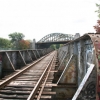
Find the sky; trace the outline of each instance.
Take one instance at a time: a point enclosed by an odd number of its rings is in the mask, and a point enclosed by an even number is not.
[[[89,32],[95,32],[95,31],[93,27],[97,22],[98,19],[97,14],[96,12],[95,14],[95,10],[97,10],[95,3],[99,3],[100,5],[100,0],[0,0],[0,37],[5,38],[9,38],[8,36],[10,33],[17,32],[23,33],[25,35],[25,39],[31,40],[36,39],[34,40],[38,41],[45,36],[51,33],[58,33],[71,34],[75,35],[75,33],[79,33],[82,35]]]

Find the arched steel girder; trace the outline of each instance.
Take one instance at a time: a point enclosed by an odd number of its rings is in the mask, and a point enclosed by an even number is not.
[[[49,34],[45,36],[37,42],[41,43],[44,42],[49,42],[62,41],[68,41],[66,40],[70,41],[68,40],[73,40],[73,35],[69,34],[57,33],[51,33],[53,34]]]

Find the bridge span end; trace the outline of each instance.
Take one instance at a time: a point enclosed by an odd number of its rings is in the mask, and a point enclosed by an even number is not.
[[[88,33],[90,34],[86,34],[81,37],[74,40],[68,43],[62,47],[58,50],[58,54],[59,66],[57,67],[58,73],[55,74],[55,78],[58,85],[58,89],[57,87],[54,87],[54,92],[55,90],[57,94],[56,97],[60,98],[59,100],[95,100],[100,100],[100,58],[100,33]]]

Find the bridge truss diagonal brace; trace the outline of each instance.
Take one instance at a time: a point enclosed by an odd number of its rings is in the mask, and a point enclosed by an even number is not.
[[[66,51],[66,54],[65,52],[63,56],[65,57],[63,57],[59,66],[58,69],[59,70],[64,61],[64,60],[68,53]]]
[[[37,49],[36,51],[38,56],[40,57],[39,51]]]
[[[19,52],[19,53],[21,57],[24,64],[26,65],[26,63],[20,51]]]
[[[88,80],[89,77],[92,72],[95,65],[94,64],[90,64],[90,67],[89,67],[87,72],[79,86],[75,94],[72,99],[73,100],[77,100],[77,99],[85,85]],[[84,100],[85,100],[85,99],[84,98]],[[89,98],[89,100],[90,100],[90,99]]]
[[[15,71],[15,68],[7,52],[6,51],[6,55],[10,63],[13,70]]]
[[[34,51],[32,49],[32,53],[34,54],[36,61],[38,59]]]
[[[61,75],[59,79],[58,80],[57,84],[59,84],[60,81],[66,70],[68,66],[71,61],[72,57],[73,59],[73,54],[72,54],[67,64],[66,65],[66,66]]]
[[[33,61],[31,56],[28,51],[27,49],[27,53],[30,58],[31,61]]]

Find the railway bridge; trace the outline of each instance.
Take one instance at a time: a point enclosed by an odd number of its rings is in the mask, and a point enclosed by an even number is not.
[[[0,100],[100,100],[100,33],[87,33],[89,34],[85,34],[82,36],[77,38],[77,36],[73,38],[68,42],[57,50],[53,50],[49,48],[31,50],[33,49],[27,50],[7,51],[0,51]]]
[[[52,44],[65,44],[72,40],[74,36],[70,34],[56,33],[51,33],[53,34],[49,34],[45,36],[36,43],[36,48],[41,49],[45,48],[49,48]]]

